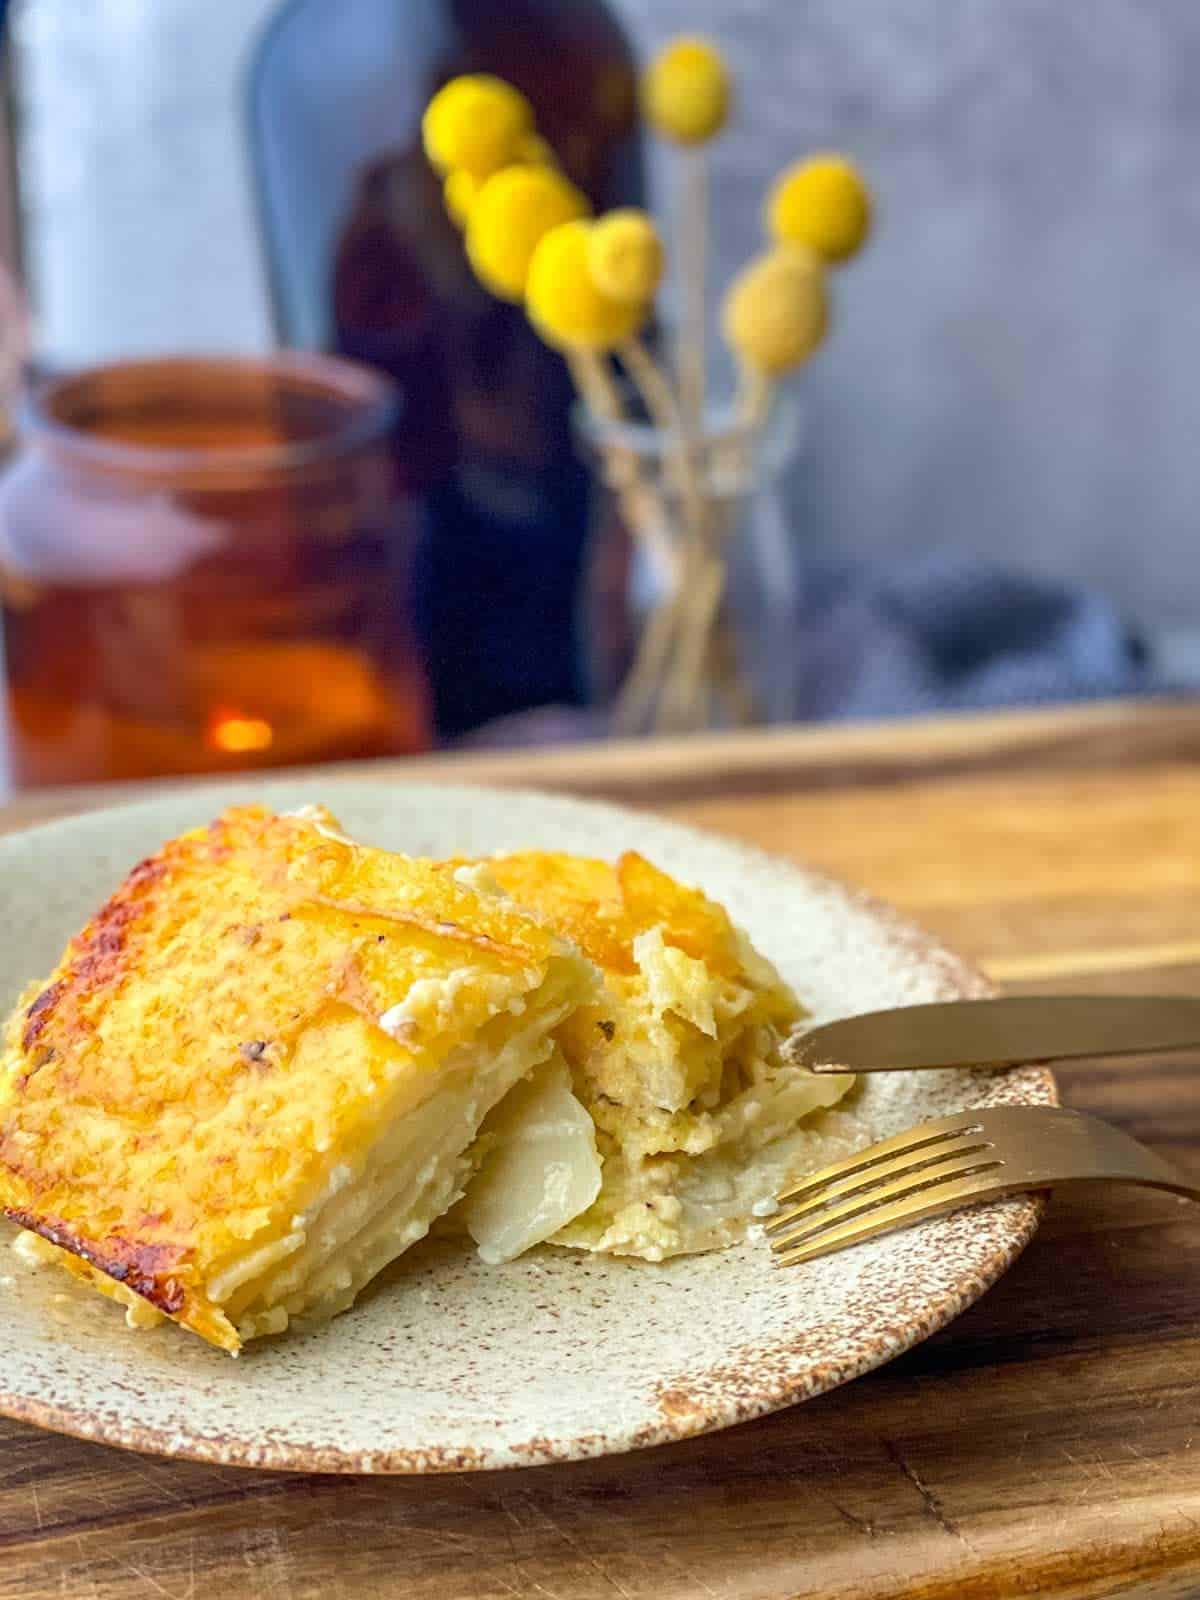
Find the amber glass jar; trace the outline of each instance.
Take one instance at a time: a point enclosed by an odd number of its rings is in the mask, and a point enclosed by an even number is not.
[[[209,772],[401,753],[425,748],[429,737],[427,692],[408,613],[409,528],[396,490],[392,448],[397,400],[387,380],[349,362],[312,356],[256,360],[179,358],[117,364],[51,380],[31,400],[18,459],[0,483],[0,538],[10,771],[17,786]]]

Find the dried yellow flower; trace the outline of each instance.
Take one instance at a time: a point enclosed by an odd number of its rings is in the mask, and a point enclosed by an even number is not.
[[[545,166],[515,165],[498,171],[483,184],[471,207],[466,227],[466,250],[473,269],[485,286],[500,298],[516,302],[523,300],[531,258],[542,236],[563,222],[586,215],[588,207],[583,195],[556,170]]]
[[[717,47],[701,37],[681,37],[668,44],[654,59],[643,74],[641,86],[643,112],[656,132],[672,141],[688,145],[706,142],[721,130],[727,120],[730,98],[730,83],[726,68]]]
[[[518,141],[515,154],[515,160],[523,164],[557,166],[558,161],[557,155],[552,146],[541,136],[535,132],[530,132],[523,135]]]
[[[482,186],[479,180],[462,168],[448,172],[443,183],[443,196],[447,212],[458,228],[465,228],[472,207]]]
[[[850,161],[837,155],[821,155],[797,163],[778,177],[767,199],[766,218],[769,231],[779,241],[806,245],[830,261],[843,261],[854,255],[863,244],[870,228],[871,212],[870,193],[861,175]]]
[[[646,316],[646,306],[613,299],[598,288],[589,269],[589,248],[593,225],[579,220],[565,223],[546,233],[536,248],[529,269],[525,304],[532,324],[545,341],[558,349],[610,350],[636,332]]]
[[[819,345],[827,328],[828,313],[824,271],[819,257],[800,246],[780,246],[753,260],[736,278],[727,293],[722,310],[722,328],[728,343],[745,364],[775,377],[803,363]]]
[[[663,274],[664,256],[662,243],[654,223],[645,212],[635,208],[622,208],[599,218],[590,230],[588,245],[588,267],[597,288],[604,294],[618,301],[642,305],[653,298]]]
[[[525,96],[504,81],[488,75],[467,75],[450,80],[429,102],[422,121],[423,146],[432,165],[442,175],[459,168],[482,180],[517,158],[519,140],[533,129],[533,113]]]

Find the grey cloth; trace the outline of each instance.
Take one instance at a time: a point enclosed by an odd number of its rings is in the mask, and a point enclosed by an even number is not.
[[[803,577],[793,663],[789,664],[797,720],[836,720],[1091,699],[1168,690],[1154,670],[1145,644],[1106,599],[1091,592],[985,567],[959,556],[940,554],[888,571],[867,571],[859,564],[832,562],[811,566]]]
[[[941,553],[881,570],[850,561],[815,561],[805,567],[787,649],[781,640],[768,642],[775,704],[779,718],[801,722],[881,718],[1197,690],[1198,686],[1168,680],[1157,668],[1144,641],[1107,598],[1093,592],[985,566],[963,556]],[[548,707],[492,722],[460,742],[475,747],[532,746],[607,736],[603,712]]]

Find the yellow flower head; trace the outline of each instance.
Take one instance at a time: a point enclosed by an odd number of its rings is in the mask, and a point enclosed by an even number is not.
[[[766,218],[769,231],[778,241],[806,245],[830,261],[843,261],[854,255],[864,242],[870,228],[871,206],[869,190],[853,163],[836,155],[821,155],[794,164],[777,179],[767,198]]]
[[[644,211],[625,207],[599,218],[590,230],[587,261],[591,277],[602,294],[621,302],[643,305],[653,298],[662,276],[664,263],[663,247],[655,225]]]
[[[666,139],[688,145],[706,142],[721,130],[727,119],[730,97],[730,84],[726,67],[715,46],[700,37],[682,37],[671,42],[655,57],[643,75],[641,88],[644,115],[656,131]]]
[[[726,296],[722,311],[722,328],[728,343],[745,364],[775,377],[801,364],[819,346],[827,327],[828,313],[824,271],[819,257],[800,246],[777,247],[751,262],[735,279]]]
[[[466,227],[466,250],[475,273],[492,294],[517,303],[523,300],[531,258],[542,236],[561,223],[586,215],[588,207],[583,195],[556,170],[545,166],[515,165],[497,172],[484,183],[472,203]]]
[[[531,165],[544,165],[556,167],[558,163],[557,155],[553,148],[545,139],[535,132],[527,132],[518,140],[514,159],[519,163]]]
[[[460,228],[465,229],[471,208],[482,186],[479,180],[464,169],[459,168],[447,173],[443,183],[443,194],[446,210],[453,222]]]
[[[646,317],[646,306],[612,299],[598,288],[588,267],[593,224],[576,220],[554,228],[540,240],[529,268],[526,296],[527,314],[541,337],[554,348],[602,351],[614,348],[635,332]]]
[[[524,95],[505,82],[489,75],[467,75],[450,80],[429,102],[422,121],[423,142],[428,159],[440,174],[459,168],[482,180],[516,158],[520,139],[533,128],[533,113]]]

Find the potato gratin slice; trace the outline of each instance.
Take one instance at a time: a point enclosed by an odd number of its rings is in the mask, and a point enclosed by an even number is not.
[[[601,969],[603,992],[571,1013],[556,1031],[577,1098],[594,1123],[594,1143],[562,1109],[562,1091],[538,1104],[532,1086],[522,1086],[529,1112],[559,1135],[554,1157],[555,1183],[572,1158],[586,1179],[596,1149],[603,1160],[598,1194],[588,1207],[553,1233],[552,1243],[653,1260],[732,1244],[789,1180],[859,1146],[862,1132],[846,1114],[827,1111],[854,1083],[850,1075],[814,1075],[781,1059],[780,1045],[804,1013],[790,989],[718,904],[629,851],[616,864],[559,853],[525,851],[454,869],[455,880],[502,893],[578,946]],[[491,1125],[505,1138],[498,1151],[487,1155],[464,1210],[471,1231],[476,1189],[494,1184],[494,1173],[516,1138],[504,1104]],[[531,1159],[554,1149],[548,1137],[536,1148],[525,1138]]]
[[[173,841],[139,866],[67,949],[54,974],[25,994],[10,1024],[0,1090],[0,1204],[37,1239],[26,1243],[121,1302],[135,1325],[163,1313],[231,1352],[250,1338],[337,1313],[463,1193],[478,1125],[508,1090],[552,1053],[551,1031],[592,994],[593,970],[547,927],[423,862],[350,843],[321,810],[286,818],[246,807]]]

